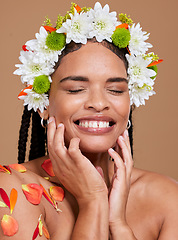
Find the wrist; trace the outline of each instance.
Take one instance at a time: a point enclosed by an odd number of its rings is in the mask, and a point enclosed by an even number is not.
[[[109,225],[110,232],[113,240],[121,239],[128,240],[136,240],[135,236],[134,236],[133,232],[127,223],[128,222],[126,222],[119,220],[115,222],[110,222]]]
[[[104,206],[108,209],[109,209],[108,198],[108,197],[107,193],[102,192],[102,193],[91,196],[90,196],[83,198],[78,198],[77,200],[79,207],[79,209],[83,209],[84,207],[84,209],[92,207],[100,206]]]

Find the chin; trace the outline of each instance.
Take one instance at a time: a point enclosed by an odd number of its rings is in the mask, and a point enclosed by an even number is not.
[[[81,140],[80,145],[80,149],[82,152],[91,153],[100,153],[107,152],[109,148],[114,147],[116,142],[116,140],[111,142],[111,141],[106,140],[108,141],[101,140],[101,142],[98,138],[98,140],[89,141],[89,140],[87,141]]]

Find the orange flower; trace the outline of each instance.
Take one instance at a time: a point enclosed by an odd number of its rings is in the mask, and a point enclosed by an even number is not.
[[[16,220],[11,216],[7,215],[4,215],[1,221],[1,225],[4,235],[8,236],[12,236],[16,234],[18,230],[18,224]]]
[[[128,29],[129,25],[125,23],[121,24],[115,27],[117,28],[115,29],[119,28],[123,28]]]
[[[78,12],[80,12],[82,10],[80,6],[78,5],[76,5],[75,8],[77,11]]]
[[[33,183],[29,184],[26,185],[24,183],[22,186],[22,189],[25,195],[27,200],[31,203],[35,205],[39,204],[40,203],[43,192],[43,188],[37,184],[36,183]]]
[[[32,89],[34,87],[31,85],[25,88],[19,93],[18,98],[19,100],[21,96],[26,96],[27,94],[27,93],[23,91],[27,89]]]
[[[149,67],[154,66],[162,62],[164,60],[162,59],[155,61],[151,63],[146,67]]]
[[[22,173],[26,172],[26,168],[21,164],[11,164],[8,166],[15,170]]]
[[[58,208],[57,203],[53,198],[52,196],[50,197],[49,195],[42,185],[40,183],[40,185],[43,189],[43,195],[53,206],[56,210],[58,212],[63,212]]]
[[[50,194],[54,200],[59,201],[63,201],[64,197],[64,191],[61,187],[55,186],[51,186],[49,192],[50,190]]]
[[[33,235],[32,240],[35,240],[38,236],[38,235],[42,236],[43,232],[45,236],[47,239],[50,239],[50,236],[48,231],[43,224],[42,220],[41,219],[42,215],[41,214],[38,220],[38,223]]]
[[[10,209],[11,215],[13,211],[16,204],[18,195],[17,190],[13,188],[11,191],[10,196]]]
[[[50,33],[54,31],[57,31],[55,30],[57,29],[50,26],[44,26],[45,30],[50,32]]]

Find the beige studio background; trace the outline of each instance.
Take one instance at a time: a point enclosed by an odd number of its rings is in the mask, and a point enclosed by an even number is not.
[[[158,172],[174,178],[178,180],[178,158],[177,135],[178,111],[177,107],[178,103],[177,92],[178,85],[177,68],[178,57],[177,40],[178,35],[177,30],[177,9],[178,5],[177,0],[152,0],[148,1],[144,0],[129,0],[125,1],[117,0],[111,0],[109,1],[101,0],[102,5],[109,3],[111,10],[130,14],[135,23],[140,22],[143,29],[151,33],[149,41],[154,45],[153,50],[165,61],[159,67],[159,74],[156,81],[155,88],[157,94],[153,96],[150,100],[146,102],[146,106],[136,109],[134,115],[134,154],[135,166],[141,168]],[[1,136],[0,141],[0,164],[8,164],[17,162],[17,150],[18,134],[23,106],[21,101],[17,100],[17,95],[23,87],[18,76],[13,75],[13,71],[16,69],[14,65],[18,62],[19,53],[22,45],[28,40],[32,39],[47,15],[55,22],[58,14],[64,15],[70,7],[70,1],[60,0],[32,0],[28,1],[22,0],[7,0],[1,2],[1,10],[0,19],[1,29],[0,34],[1,58],[0,62],[1,70],[0,86],[1,86],[0,102],[1,106],[0,131]],[[94,7],[95,0],[78,0],[79,6],[89,6]]]

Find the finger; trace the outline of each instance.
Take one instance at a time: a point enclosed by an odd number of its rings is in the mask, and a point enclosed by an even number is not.
[[[64,155],[64,158],[67,152],[67,148],[65,147],[64,140],[64,124],[60,123],[61,124],[58,124],[54,137],[54,150],[55,152],[59,157],[63,155]]]
[[[127,180],[130,181],[131,173],[132,172],[133,162],[130,150],[128,148],[125,140],[123,136],[120,136],[118,139],[118,143],[122,151],[123,159],[126,166],[126,170]]]
[[[57,126],[57,129],[56,127],[56,123],[52,121],[49,124],[49,132],[47,133],[52,134],[49,136],[49,140],[50,142],[48,144],[49,151],[49,155],[51,159],[54,169],[58,169],[62,170],[63,167],[66,167],[68,158],[66,146],[65,148],[64,143],[64,126],[62,123]]]
[[[99,173],[104,180],[104,174],[102,168],[99,166],[94,167],[96,168],[96,169]]]
[[[79,148],[80,139],[78,138],[72,138],[69,145],[68,152],[69,156],[76,162],[80,161],[78,160],[82,158],[83,158],[83,154],[82,156],[80,149]]]
[[[114,166],[116,178],[121,181],[125,181],[126,173],[126,168],[124,163],[121,157],[120,157],[118,153],[111,148],[108,151],[109,155],[114,159],[114,164],[115,164]]]
[[[116,145],[114,150],[119,154],[121,158],[123,158],[121,149],[118,144],[118,142],[116,142]]]
[[[48,121],[47,135],[47,139],[48,147],[49,150],[52,149],[54,139],[56,128],[55,118],[54,117],[50,117]]]
[[[126,129],[123,134],[122,136],[124,137],[126,144],[130,152],[131,152],[130,140],[129,137],[128,130]]]

